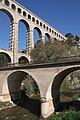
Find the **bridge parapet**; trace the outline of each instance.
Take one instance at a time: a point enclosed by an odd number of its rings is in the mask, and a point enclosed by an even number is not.
[[[11,63],[13,64],[10,63],[6,64],[6,65],[1,67],[1,69],[9,68],[13,67],[12,68],[17,66],[18,67],[26,67],[24,66],[29,67],[39,67],[43,66],[41,67],[50,66],[54,66],[55,67],[62,66],[75,65],[73,64],[78,65],[80,64],[80,56],[73,56],[71,57],[64,57],[53,59],[49,59],[45,61],[39,61],[37,62],[31,61],[28,63],[20,63],[22,64],[18,63]],[[21,53],[20,57],[22,55]],[[24,56],[24,53],[23,54]]]

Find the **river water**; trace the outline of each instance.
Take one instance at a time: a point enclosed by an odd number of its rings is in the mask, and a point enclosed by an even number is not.
[[[78,89],[69,89],[65,91],[61,91],[60,94],[60,100],[63,102],[75,100],[80,100],[80,88],[76,88]]]

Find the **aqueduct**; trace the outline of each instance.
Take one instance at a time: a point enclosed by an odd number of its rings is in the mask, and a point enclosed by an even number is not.
[[[0,0],[0,11],[2,11],[6,13],[9,17],[10,21],[10,32],[9,45],[9,49],[5,51],[4,49],[5,54],[6,53],[10,56],[12,64],[13,63],[18,63],[18,59],[22,56],[25,56],[30,62],[30,58],[29,54],[31,50],[34,46],[34,29],[36,29],[38,31],[39,35],[39,39],[41,39],[44,43],[45,41],[45,35],[49,38],[53,38],[53,40],[56,39],[61,40],[65,40],[66,38],[64,36],[43,20],[34,14],[32,12],[25,8],[14,0]],[[18,26],[20,21],[23,22],[26,27],[26,46],[25,50],[26,48],[26,53],[23,53],[23,54],[18,51]],[[2,51],[1,49],[0,52]]]
[[[12,97],[13,97],[16,99],[18,99],[20,91],[20,87],[21,83],[28,74],[32,76],[37,84],[39,88],[41,100],[41,114],[43,117],[47,117],[54,112],[55,108],[55,107],[59,106],[60,102],[60,95],[59,93],[61,84],[65,77],[72,72],[80,69],[79,61],[78,60],[77,64],[72,62],[56,64],[49,64],[35,65],[19,66],[15,66],[7,68],[0,68],[0,101],[11,101]],[[64,36],[43,20],[21,5],[14,0],[0,0],[0,11],[2,11],[6,13],[9,17],[10,21],[10,33],[9,44],[9,48],[8,50],[4,49],[0,49],[0,53],[5,53],[11,63],[16,63],[21,62],[22,58],[23,59],[26,61],[30,61],[30,55],[29,57],[30,52],[34,47],[34,29],[36,29],[38,31],[39,37],[44,43],[45,41],[45,35],[49,38],[53,39],[51,40],[57,39],[61,41],[62,40],[66,40],[66,38]],[[20,21],[23,22],[26,27],[26,52],[20,52],[18,49],[18,39],[19,23]],[[16,94],[16,93],[18,93],[17,97]]]

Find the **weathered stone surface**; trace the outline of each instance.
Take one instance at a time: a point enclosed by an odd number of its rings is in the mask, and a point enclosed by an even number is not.
[[[23,6],[19,4],[15,1],[11,0],[7,1],[7,2],[3,0],[1,0],[0,3],[0,10],[4,12],[9,16],[10,20],[10,32],[9,45],[9,49],[10,51],[7,51],[8,55],[11,57],[12,63],[18,63],[18,55],[19,57],[18,53],[19,55],[18,48],[18,25],[19,21],[21,21],[25,24],[27,33],[26,36],[26,48],[25,48],[27,52],[27,55],[29,55],[30,52],[34,46],[34,29],[37,29],[39,34],[39,37],[44,43],[45,41],[44,42],[45,36],[46,33],[49,37],[50,39],[51,37],[54,41],[54,38],[60,40],[67,39],[64,36],[52,27],[40,18],[31,12],[27,9],[23,7]],[[28,56],[29,60],[30,60],[30,56]],[[11,50],[13,52],[10,52]]]

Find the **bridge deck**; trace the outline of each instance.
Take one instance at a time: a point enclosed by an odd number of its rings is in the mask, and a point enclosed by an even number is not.
[[[69,66],[76,65],[80,65],[80,60],[74,60],[76,61],[71,61],[57,62],[43,63],[39,63],[35,64],[37,63],[25,64],[10,64],[7,66],[0,67],[0,71],[5,70],[9,70],[13,69],[11,70],[16,69],[30,69],[43,68],[56,67],[60,67]]]

